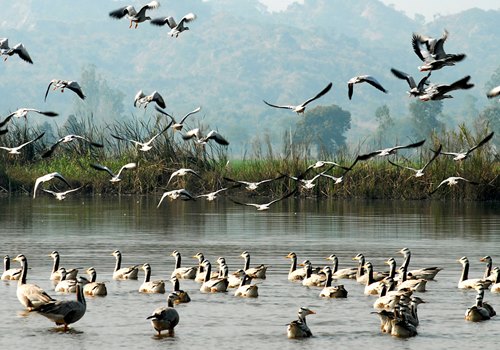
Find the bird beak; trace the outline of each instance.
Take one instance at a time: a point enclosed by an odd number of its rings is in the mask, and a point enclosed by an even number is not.
[[[312,310],[309,310],[308,314],[316,314],[316,312]]]

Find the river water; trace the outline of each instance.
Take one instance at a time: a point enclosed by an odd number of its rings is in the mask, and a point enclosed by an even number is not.
[[[455,261],[466,254],[471,262],[470,277],[482,277],[485,265],[478,259],[489,254],[494,262],[500,260],[500,203],[474,203],[292,200],[279,203],[264,213],[220,199],[216,202],[169,202],[156,209],[158,198],[127,196],[105,197],[75,197],[60,201],[41,196],[35,200],[24,197],[0,198],[0,220],[1,254],[13,257],[20,253],[26,254],[29,263],[28,282],[37,284],[58,299],[72,299],[75,295],[57,295],[49,279],[52,263],[49,253],[58,249],[64,267],[96,267],[99,281],[107,281],[108,297],[87,299],[87,314],[67,332],[62,332],[44,317],[35,313],[26,314],[16,297],[16,283],[1,281],[0,286],[0,343],[2,348],[148,349],[227,349],[231,348],[282,349],[365,347],[372,349],[434,349],[497,348],[500,334],[500,318],[476,324],[464,321],[465,310],[475,302],[475,291],[458,291],[457,284],[462,266]],[[363,286],[352,280],[341,280],[349,294],[347,299],[319,299],[319,288],[307,288],[287,280],[289,262],[284,256],[295,250],[300,260],[309,259],[315,265],[325,265],[327,256],[334,253],[339,257],[340,268],[354,266],[352,258],[361,251],[378,271],[388,268],[382,263],[389,257],[395,257],[399,266],[403,257],[396,252],[407,246],[413,251],[410,267],[439,266],[444,268],[421,296],[426,302],[419,307],[420,324],[417,337],[403,340],[380,333],[378,316],[371,313],[374,298],[363,295]],[[259,298],[250,300],[233,297],[232,291],[225,294],[201,294],[197,282],[181,280],[181,288],[190,293],[193,302],[176,307],[181,319],[173,337],[157,337],[147,318],[156,307],[166,304],[166,295],[145,295],[137,293],[144,274],[140,272],[139,281],[113,281],[112,276],[115,260],[111,254],[116,248],[122,252],[124,266],[148,262],[152,267],[153,279],[168,279],[175,263],[171,253],[175,248],[181,252],[184,266],[195,265],[194,253],[201,252],[215,265],[216,258],[224,255],[231,271],[243,267],[242,250],[251,253],[251,265],[269,264],[268,279],[259,282]],[[318,313],[307,318],[314,337],[303,340],[289,340],[286,336],[286,324],[295,319],[299,306],[306,306]],[[500,296],[487,291],[484,298],[500,312]]]

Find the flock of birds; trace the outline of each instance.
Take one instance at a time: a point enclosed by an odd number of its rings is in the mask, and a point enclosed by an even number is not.
[[[406,338],[417,335],[417,328],[419,324],[418,305],[425,302],[418,294],[426,291],[427,282],[435,279],[442,268],[435,266],[409,270],[411,252],[409,248],[403,248],[399,252],[403,257],[403,264],[397,269],[395,259],[391,257],[384,262],[389,266],[389,271],[374,271],[373,264],[360,252],[351,259],[357,261],[357,266],[339,269],[339,259],[334,253],[326,258],[332,265],[314,267],[308,259],[299,264],[296,252],[290,252],[285,258],[290,259],[290,266],[287,277],[290,282],[299,283],[308,288],[319,288],[319,298],[348,298],[348,292],[343,284],[337,283],[344,279],[352,279],[364,286],[364,295],[377,297],[373,303],[374,313],[380,317],[380,331],[396,337]],[[106,282],[98,282],[96,269],[92,267],[85,270],[89,278],[78,275],[78,269],[61,267],[60,256],[56,250],[48,255],[54,260],[49,278],[53,283],[55,292],[65,294],[76,293],[76,300],[56,300],[40,287],[27,282],[28,262],[25,255],[19,254],[13,260],[20,263],[21,268],[11,268],[9,255],[4,256],[4,268],[1,279],[5,281],[17,280],[17,298],[26,310],[39,313],[66,330],[85,315],[87,306],[85,296],[102,297],[108,295]],[[245,298],[258,298],[260,282],[252,283],[253,280],[265,280],[268,266],[264,264],[250,266],[250,252],[244,251],[239,256],[244,259],[243,267],[231,273],[224,257],[219,257],[216,261],[219,271],[213,271],[210,261],[200,252],[193,256],[199,263],[195,266],[181,266],[181,253],[175,249],[171,254],[176,260],[169,280],[172,284],[172,288],[167,297],[167,305],[157,308],[147,318],[159,336],[163,330],[172,336],[180,318],[173,305],[192,301],[188,292],[180,289],[180,280],[193,280],[200,284],[199,290],[203,293],[228,293],[230,289],[234,290],[233,296]],[[458,288],[477,290],[476,303],[465,311],[465,320],[474,322],[485,321],[496,315],[494,308],[483,300],[485,291],[490,288],[492,293],[500,293],[500,267],[492,267],[492,258],[488,255],[479,260],[487,264],[482,278],[468,278],[469,260],[465,256],[456,261],[462,264],[462,272],[458,282]],[[167,292],[164,280],[151,280],[152,266],[147,263],[122,267],[122,253],[116,249],[112,254],[116,260],[115,267],[112,275],[114,280],[137,280],[140,270],[144,270],[144,281],[139,285],[138,292],[163,294]],[[287,338],[305,338],[313,335],[306,321],[306,316],[317,313],[307,307],[301,307],[298,312],[298,317],[287,325]]]

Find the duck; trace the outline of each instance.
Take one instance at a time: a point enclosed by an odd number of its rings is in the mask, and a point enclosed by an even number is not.
[[[263,101],[265,104],[271,107],[276,108],[283,109],[287,109],[291,110],[295,112],[299,115],[305,113],[306,107],[307,105],[317,99],[318,99],[327,93],[331,90],[333,84],[330,82],[325,88],[316,95],[313,97],[305,101],[298,105],[278,105],[272,104],[264,100]]]
[[[1,276],[1,280],[19,280],[21,276],[22,269],[20,268],[10,268],[10,259],[9,255],[5,255],[3,259],[4,267],[4,268],[3,272]]]
[[[89,267],[86,271],[86,272],[90,277],[90,279],[89,283],[85,284],[83,290],[83,291],[85,295],[94,296],[106,296],[107,294],[107,290],[106,286],[104,282],[98,282],[96,281],[97,275],[96,271],[94,267]]]
[[[285,257],[291,260],[291,264],[288,275],[288,280],[293,281],[301,281],[305,278],[306,272],[304,269],[297,269],[297,256],[295,252],[291,252]]]
[[[247,251],[245,251],[241,253],[240,257],[241,257],[245,260],[243,269],[247,275],[248,275],[253,278],[262,279],[266,279],[266,274],[268,266],[262,264],[258,266],[250,268],[250,253]]]
[[[159,7],[160,3],[157,1],[151,1],[145,5],[137,12],[134,6],[130,5],[114,10],[109,13],[109,16],[116,19],[120,19],[126,16],[130,21],[129,28],[132,28],[132,25],[135,24],[135,29],[137,29],[139,23],[141,23],[147,20],[151,20],[150,16],[146,16],[146,11],[155,9]]]
[[[299,265],[304,267],[303,268],[305,272],[305,276],[303,280],[302,281],[302,285],[305,286],[310,287],[314,286],[319,287],[323,285],[323,284],[326,280],[326,276],[322,273],[317,274],[313,272],[312,263],[308,260],[306,260]]]
[[[20,302],[28,311],[32,311],[37,309],[41,306],[48,303],[54,302],[56,301],[41,288],[34,284],[28,284],[27,279],[28,263],[27,259],[23,254],[19,254],[12,260],[19,262],[21,265],[21,276],[18,281],[17,292],[16,291],[17,297]]]
[[[163,26],[167,24],[171,30],[167,33],[172,37],[178,37],[180,33],[184,32],[190,28],[184,24],[188,23],[196,19],[196,15],[193,13],[189,13],[183,17],[178,24],[172,16],[157,18],[151,20],[151,24],[158,26]]]
[[[200,291],[205,293],[226,292],[228,287],[228,281],[225,277],[219,278],[219,277],[211,279],[211,265],[209,261],[205,259],[202,263],[204,266],[205,274],[205,278],[203,283],[200,288]]]
[[[177,297],[173,302],[177,304],[182,303],[187,303],[191,301],[191,299],[188,293],[183,290],[180,289],[180,285],[179,280],[176,276],[172,276],[170,280],[173,286],[172,293],[176,293]]]
[[[236,296],[250,298],[257,298],[259,294],[258,293],[258,286],[255,284],[251,284],[251,282],[252,278],[245,273],[243,271],[243,274],[239,287],[235,290],[234,295]]]
[[[458,283],[458,289],[476,289],[480,286],[489,287],[492,281],[477,278],[471,279],[468,278],[469,266],[469,262],[468,257],[464,256],[456,261],[462,263],[462,271],[461,276]]]
[[[316,314],[316,312],[306,307],[301,307],[298,312],[298,319],[291,322],[287,325],[287,337],[290,339],[304,338],[311,337],[312,333],[306,322],[306,316],[312,314]]]
[[[346,268],[338,270],[338,258],[335,254],[331,254],[330,256],[326,258],[326,260],[332,261],[332,278],[339,279],[355,279],[358,268],[356,267]]]
[[[78,321],[86,314],[86,302],[83,291],[83,287],[81,283],[78,282],[76,292],[76,300],[67,300],[55,301],[41,305],[36,311],[50,320],[56,323],[56,325],[64,325],[64,331],[67,331],[69,325]]]
[[[167,298],[167,306],[160,307],[155,309],[151,315],[145,318],[151,320],[151,324],[154,329],[158,332],[158,336],[161,336],[161,331],[168,330],[168,335],[172,336],[174,333],[174,329],[179,322],[180,318],[178,312],[174,309],[174,305],[175,301],[178,297],[175,293],[170,293]]]
[[[156,280],[152,281],[150,280],[151,276],[151,268],[150,264],[147,263],[143,264],[141,268],[144,270],[145,274],[144,280],[140,287],[139,288],[139,292],[142,293],[151,293],[164,294],[165,292],[165,282],[162,280]]]
[[[119,250],[115,250],[111,255],[112,255],[116,258],[116,262],[115,267],[113,274],[113,279],[118,280],[126,280],[130,279],[137,280],[138,278],[138,270],[141,265],[135,265],[128,267],[121,268],[121,264],[122,256],[121,252]]]
[[[171,279],[172,277],[176,277],[179,279],[196,279],[197,267],[181,267],[181,255],[179,251],[178,250],[174,250],[171,254],[175,259],[175,266],[174,270],[171,274]]]
[[[330,267],[327,266],[323,268],[323,272],[325,273],[326,277],[326,279],[324,287],[321,291],[319,295],[320,297],[333,298],[347,298],[348,293],[344,286],[345,285],[342,285],[332,286],[332,271]]]
[[[411,257],[411,252],[409,248],[405,247],[398,252],[403,255],[404,259],[403,264],[407,271],[407,275],[411,276],[412,279],[420,279],[433,280],[437,274],[443,269],[439,267],[428,267],[419,269],[409,270],[408,269]]]
[[[52,271],[51,273],[50,280],[54,281],[58,281],[62,280],[63,274],[62,275],[62,270],[60,270],[60,256],[58,252],[59,251],[52,251],[48,256],[52,257],[53,261]],[[65,276],[66,280],[75,280],[77,276],[78,272],[78,269],[73,268],[71,269],[64,269]]]

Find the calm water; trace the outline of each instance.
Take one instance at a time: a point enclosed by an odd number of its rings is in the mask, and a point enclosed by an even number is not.
[[[490,254],[496,262],[500,261],[500,205],[490,203],[348,202],[291,201],[262,212],[224,202],[172,202],[156,210],[157,198],[144,197],[70,198],[61,202],[43,196],[34,200],[27,198],[0,198],[0,219],[1,255],[26,254],[30,267],[28,279],[62,300],[75,295],[56,295],[49,279],[52,261],[47,255],[53,250],[59,250],[62,267],[95,267],[100,281],[108,281],[108,297],[87,299],[87,314],[66,333],[60,332],[44,317],[33,313],[26,315],[16,297],[16,283],[0,282],[0,343],[2,348],[44,348],[109,349],[113,348],[154,349],[225,349],[229,348],[276,349],[304,349],[367,346],[371,349],[388,349],[399,347],[410,349],[443,348],[496,348],[500,330],[500,317],[476,325],[463,320],[464,312],[475,300],[475,292],[466,292],[456,289],[461,267],[455,260],[466,254],[471,261],[470,277],[481,277],[485,267],[478,258]],[[350,295],[344,300],[325,300],[318,298],[320,288],[306,288],[287,280],[289,261],[284,258],[289,251],[295,251],[301,260],[310,259],[314,265],[325,265],[324,258],[333,253],[339,257],[340,267],[354,266],[352,257],[361,251],[379,271],[388,267],[382,263],[392,255],[400,264],[403,258],[396,252],[406,245],[413,252],[410,267],[439,266],[444,268],[421,296],[427,303],[419,306],[419,336],[404,341],[380,333],[378,316],[371,314],[374,297],[363,296],[363,287],[352,280],[342,280]],[[181,319],[174,337],[158,339],[146,317],[157,307],[165,304],[165,295],[142,295],[137,292],[143,276],[141,271],[138,281],[112,281],[115,260],[110,252],[121,249],[125,266],[147,262],[151,264],[154,279],[168,279],[175,263],[170,254],[175,248],[183,254],[183,266],[196,264],[192,256],[201,250],[212,263],[219,256],[225,256],[231,271],[242,267],[243,261],[239,256],[244,249],[252,255],[251,265],[269,263],[268,278],[259,285],[260,298],[253,300],[236,298],[231,294],[201,294],[197,282],[181,280],[181,288],[190,293],[193,302],[176,307]],[[307,318],[314,337],[300,341],[286,339],[286,324],[295,318],[299,306],[307,306],[318,313]],[[500,296],[487,292],[484,298],[500,311]]]

